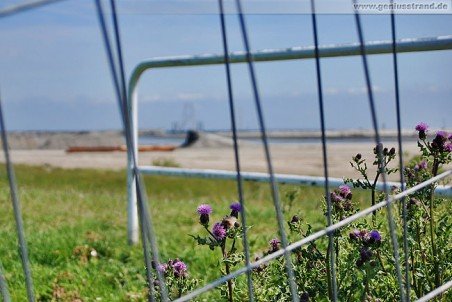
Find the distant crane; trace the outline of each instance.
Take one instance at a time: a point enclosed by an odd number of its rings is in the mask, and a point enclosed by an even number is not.
[[[184,104],[181,118],[179,122],[176,121],[172,122],[172,132],[185,132],[188,130],[202,130],[203,128],[203,124],[201,121],[197,121],[196,116],[196,110],[193,102],[188,102]]]

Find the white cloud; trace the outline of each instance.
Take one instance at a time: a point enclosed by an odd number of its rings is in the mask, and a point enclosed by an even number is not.
[[[367,87],[363,86],[361,87],[352,87],[347,89],[347,93],[351,95],[358,95],[367,94],[368,92]],[[384,89],[382,87],[378,86],[372,86],[372,92],[375,93],[380,93],[384,92]]]
[[[204,94],[200,93],[180,93],[176,95],[175,99],[183,101],[191,101],[202,100],[206,98],[206,97]]]
[[[139,101],[146,102],[154,102],[161,101],[163,99],[161,95],[145,95],[141,96],[139,95],[138,97]]]
[[[341,92],[338,88],[334,87],[327,87],[324,91],[325,95],[337,95],[341,93]]]

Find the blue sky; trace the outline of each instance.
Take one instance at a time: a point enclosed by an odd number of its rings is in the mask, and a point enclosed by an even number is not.
[[[30,11],[0,19],[0,85],[8,130],[81,130],[120,129],[121,125],[103,44],[93,1],[68,0]],[[174,122],[183,122],[184,110],[192,110],[191,118],[203,123],[205,129],[228,129],[229,123],[224,65],[218,66],[160,69],[146,72],[140,83],[139,123],[141,128],[171,128]],[[207,53],[221,53],[222,48],[218,15],[212,13],[192,14],[181,12],[174,14],[153,13],[144,1],[134,1],[141,6],[133,6],[130,1],[118,1],[125,64],[127,77],[139,62],[147,58]],[[410,129],[419,121],[424,121],[436,128],[452,127],[451,111],[452,84],[452,50],[420,53],[400,54],[399,59],[403,126]],[[314,60],[256,63],[257,76],[267,124],[270,129],[319,129]],[[365,92],[363,70],[360,57],[322,59],[322,70],[328,129],[370,128],[371,124],[367,96]],[[312,45],[313,41],[310,16],[306,14],[288,14],[250,14],[246,17],[252,50]],[[369,56],[372,83],[374,87],[380,127],[395,128],[395,113],[392,64],[391,55]],[[450,15],[397,15],[397,36],[402,38],[452,35],[452,19]],[[232,72],[239,127],[243,129],[258,128],[248,73],[245,65],[233,65]],[[353,15],[324,14],[318,16],[320,44],[349,43],[358,41]],[[365,41],[390,39],[389,15],[363,15]],[[227,15],[228,37],[231,51],[242,51],[243,47],[236,14]],[[1,7],[21,1],[6,1]]]

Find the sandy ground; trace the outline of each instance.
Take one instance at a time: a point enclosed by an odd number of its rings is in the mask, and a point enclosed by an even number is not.
[[[122,151],[108,152],[66,153],[65,149],[71,146],[119,146],[124,144],[124,139],[120,131],[105,131],[103,132],[82,132],[78,133],[50,132],[38,132],[10,133],[9,138],[13,162],[17,164],[38,165],[43,165],[66,168],[90,168],[119,170],[127,168],[127,153]],[[178,148],[170,152],[143,152],[139,154],[139,165],[151,165],[157,161],[169,160],[184,168],[217,169],[235,171],[235,165],[232,139],[226,135],[222,135],[210,133],[199,133],[199,137],[189,148]],[[276,173],[301,175],[324,176],[324,169],[321,140],[316,140],[320,143],[293,143],[285,144],[277,143],[271,144],[271,153],[273,166]],[[361,176],[350,166],[351,157],[358,153],[362,153],[363,158],[367,159],[368,166],[372,168],[374,143],[365,140],[354,142],[331,139],[327,147],[328,155],[327,160],[330,177],[349,177],[356,178]],[[244,140],[240,140],[240,157],[242,170],[252,172],[268,172],[262,144]],[[419,153],[415,139],[409,139],[403,144],[404,156],[406,160]],[[315,137],[319,133],[307,132],[291,132],[275,133],[271,132],[275,136],[289,137],[295,135],[306,138]],[[362,131],[350,133],[335,132],[330,133],[330,137],[352,138],[366,133]],[[397,147],[395,142],[385,143],[385,147]],[[389,179],[398,181],[398,174],[392,174]],[[398,166],[397,158],[391,166]],[[394,132],[385,134],[394,136]],[[407,133],[407,139],[413,133]],[[5,160],[1,155],[0,162]]]
[[[14,164],[41,165],[46,165],[65,168],[96,168],[117,170],[127,168],[127,156],[125,152],[101,152],[79,153],[67,153],[63,150],[11,150],[12,157]],[[139,165],[151,165],[153,161],[159,160],[170,159],[184,168],[201,168],[235,170],[234,155],[232,146],[215,146],[217,147],[199,148],[200,147],[177,149],[171,152],[144,152],[139,154]],[[271,152],[274,168],[276,173],[323,176],[323,160],[321,144],[304,143],[306,144],[276,144],[271,146]],[[328,164],[330,177],[358,177],[349,163],[352,156],[360,153],[371,163],[373,159],[372,149],[374,145],[370,143],[334,143],[328,145]],[[240,154],[242,170],[247,171],[266,172],[267,168],[262,145],[250,143],[241,145]],[[417,153],[417,147],[413,144],[403,146],[408,158]],[[398,165],[395,160],[394,165]]]

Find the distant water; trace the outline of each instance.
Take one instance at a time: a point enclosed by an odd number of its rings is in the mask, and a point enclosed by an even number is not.
[[[294,144],[315,143],[321,143],[321,138],[269,138],[268,141],[272,144]],[[375,138],[328,138],[326,143],[370,143],[375,142]],[[382,141],[383,144],[387,143],[397,144],[397,138],[383,138]],[[416,138],[403,138],[403,142],[416,142]],[[254,139],[245,139],[245,141],[260,143],[261,139],[252,138]]]
[[[139,143],[143,145],[172,145],[176,146],[180,145],[185,141],[185,137],[169,137],[153,136],[147,135],[149,136],[141,136],[139,139]],[[321,143],[321,140],[318,138],[269,138],[269,142],[272,144],[294,144],[317,143]],[[327,140],[327,143],[371,143],[375,141],[374,138],[331,138]],[[382,141],[383,143],[397,145],[397,138],[383,138]],[[255,138],[241,140],[245,141],[259,143],[261,142],[261,139]],[[416,138],[412,137],[407,138],[403,138],[403,142],[416,142]]]
[[[171,137],[151,136],[140,136],[139,139],[139,144],[142,145],[172,145],[176,146],[180,145],[185,141],[185,137]]]

